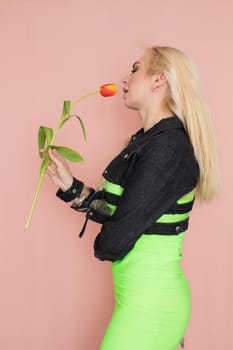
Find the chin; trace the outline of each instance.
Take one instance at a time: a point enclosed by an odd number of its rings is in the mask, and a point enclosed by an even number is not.
[[[127,99],[124,99],[124,105],[128,108],[133,110],[137,110],[139,109],[135,106],[136,105],[131,102],[130,104],[130,101],[127,101]]]

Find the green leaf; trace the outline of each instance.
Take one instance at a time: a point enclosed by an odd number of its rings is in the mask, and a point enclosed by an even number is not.
[[[83,122],[81,118],[77,115],[75,115],[78,119],[80,123],[82,130],[85,142],[87,140],[86,135],[86,130]]]
[[[41,125],[38,131],[38,143],[39,155],[42,159],[42,154],[40,153],[40,149],[43,148],[44,148],[46,139],[46,136],[44,131],[44,127],[42,126]]]
[[[47,145],[48,145],[50,144],[53,137],[53,130],[52,128],[44,127],[44,132],[46,136],[47,141]]]
[[[83,161],[83,159],[81,155],[75,151],[67,147],[61,146],[57,146],[51,145],[50,148],[58,150],[57,151],[57,152],[67,159],[73,162],[79,162]]]
[[[81,128],[82,128],[83,135],[86,142],[87,137],[86,139],[86,130],[83,122],[81,118],[82,117],[80,117],[77,115],[70,115],[70,117],[75,117],[79,120]]]
[[[59,131],[60,129],[70,117],[75,117],[79,120],[83,134],[85,142],[87,139],[86,134],[86,130],[83,122],[81,118],[82,117],[80,117],[77,115],[69,115],[71,116],[64,118],[59,127]]]
[[[45,157],[42,163],[41,164],[40,170],[40,174],[47,169],[47,168],[49,164],[50,159],[49,158],[47,151],[45,154]]]
[[[63,120],[66,116],[70,114],[71,106],[71,101],[67,100],[65,100],[63,106],[63,110],[61,118]]]
[[[45,143],[47,140],[47,145],[49,145],[53,137],[53,130],[50,128],[44,126],[40,126],[39,130],[38,131],[38,141],[39,155],[42,159],[42,154],[40,153],[40,149],[45,147]]]

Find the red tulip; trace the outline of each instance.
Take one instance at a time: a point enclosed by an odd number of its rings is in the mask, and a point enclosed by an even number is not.
[[[93,95],[100,94],[104,97],[114,96],[117,92],[117,88],[115,84],[103,84],[99,89],[83,95],[77,99],[71,104],[70,100],[64,101],[63,111],[61,117],[57,126],[55,130],[47,127],[40,127],[39,132],[39,151],[47,144],[46,148],[45,157],[41,165],[40,172],[40,177],[36,189],[32,204],[31,209],[29,213],[25,227],[27,229],[30,223],[33,212],[35,207],[42,182],[44,176],[46,171],[49,164],[49,160],[48,149],[53,147],[60,151],[60,154],[64,156],[68,159],[72,161],[80,161],[82,158],[78,153],[73,150],[66,147],[56,146],[54,144],[54,140],[58,132],[65,122],[71,118],[69,117],[75,116],[77,117],[81,125],[85,139],[85,128],[83,123],[79,116],[75,115],[71,115],[70,112],[74,106],[75,106],[81,101]]]
[[[104,97],[114,96],[116,94],[117,90],[117,88],[115,84],[105,84],[101,86],[99,90],[100,94]]]

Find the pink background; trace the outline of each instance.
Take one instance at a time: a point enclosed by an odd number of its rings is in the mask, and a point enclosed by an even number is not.
[[[24,227],[38,179],[40,160],[37,153],[37,132],[40,125],[56,127],[64,99],[74,99],[87,92],[94,90],[103,83],[114,82],[120,85],[120,80],[129,70],[133,61],[141,56],[145,47],[155,44],[174,46],[186,52],[199,67],[207,99],[211,107],[217,138],[223,186],[220,198],[209,205],[196,206],[191,217],[191,225],[184,240],[182,265],[189,281],[192,295],[192,314],[185,337],[185,350],[216,350],[233,348],[232,333],[233,302],[232,257],[233,240],[230,219],[232,215],[232,150],[233,146],[232,69],[233,56],[232,37],[233,22],[232,15],[233,6],[230,0],[217,1],[153,0],[138,1],[80,0],[0,0],[1,92],[1,211],[0,274],[1,278],[0,299],[0,349],[5,350],[97,350],[113,310],[113,289],[109,262],[101,262],[94,258],[92,244],[100,226],[90,222],[86,234],[81,241],[76,235],[83,225],[84,217],[55,197],[56,187],[47,176],[43,182],[38,201],[29,229],[25,232]],[[102,170],[123,145],[128,136],[137,130],[140,126],[137,114],[124,108],[120,92],[115,98],[104,99],[97,95],[81,103],[75,110],[84,120],[88,134],[88,142],[84,143],[78,123],[74,119],[64,126],[57,139],[57,144],[75,148],[84,156],[85,162],[79,164],[69,163],[74,175],[93,187],[98,184]]]

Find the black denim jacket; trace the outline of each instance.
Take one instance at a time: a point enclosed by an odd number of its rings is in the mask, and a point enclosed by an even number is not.
[[[166,212],[176,212],[177,208],[176,201],[184,195],[194,189],[197,183],[199,175],[199,167],[194,155],[193,148],[180,119],[176,115],[161,120],[146,132],[142,129],[132,136],[129,145],[118,154],[110,163],[102,174],[105,179],[124,188],[122,195],[117,199],[117,208],[114,214],[102,220],[100,215],[91,208],[92,201],[98,197],[98,191],[93,192],[87,206],[86,218],[103,223],[100,233],[96,237],[94,243],[94,254],[98,259],[114,261],[122,258],[131,250],[142,233],[146,233],[156,220]],[[178,234],[177,227],[185,230],[188,226],[186,221],[186,226],[171,226],[164,224],[163,234]],[[67,194],[72,193],[73,185],[66,194],[59,189],[56,195],[64,200],[73,199]],[[83,183],[76,180],[78,187],[78,196],[82,189]]]

